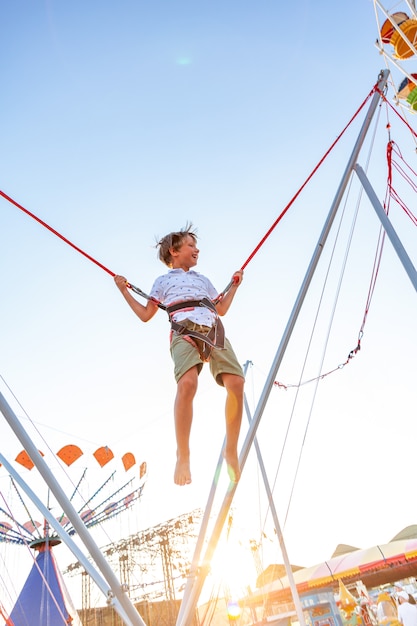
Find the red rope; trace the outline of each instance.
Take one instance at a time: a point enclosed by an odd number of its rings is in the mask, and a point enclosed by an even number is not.
[[[88,254],[65,237],[49,225],[34,214],[29,211],[6,194],[0,190],[0,195],[3,197],[26,214],[32,218],[62,240],[78,252],[94,263],[109,274],[114,277],[116,274],[94,258]]]
[[[378,91],[376,84],[348,123],[320,160],[316,166],[273,224],[241,267],[243,271],[262,246],[297,198],[337,143],[365,105],[367,101],[375,91]],[[0,195],[4,198],[47,229],[75,250],[94,263],[109,274],[114,277],[116,274],[93,257],[74,244],[68,239],[34,214],[29,211],[6,194],[0,190]],[[221,298],[234,282],[232,280],[220,296]],[[138,294],[148,297],[144,292],[136,288]]]
[[[284,209],[247,259],[242,265],[241,269],[244,270],[249,263],[262,246],[289,209],[314,175],[348,128],[363,108],[370,97],[374,94],[377,89],[376,85],[375,85],[351,119],[317,164],[305,181]]]
[[[397,110],[392,104],[392,103],[388,101],[384,93],[377,87],[375,87],[375,91],[377,91],[386,104],[388,104],[391,108],[396,114],[403,122],[414,136],[415,137],[417,138],[417,134],[410,125],[405,119]]]
[[[403,210],[413,223],[415,225],[417,225],[417,218],[407,206],[393,186],[392,168],[395,168],[396,170],[410,186],[413,192],[417,193],[417,174],[403,158],[400,150],[394,141],[389,140],[387,147],[388,177],[387,185],[390,196]],[[400,159],[402,163],[398,162],[394,157],[396,156]]]
[[[417,218],[405,204],[398,195],[393,186],[393,167],[399,172],[412,188],[413,192],[417,192],[417,183],[413,180],[412,175],[417,179],[417,174],[405,161],[399,148],[395,142],[391,140],[390,133],[391,126],[388,122],[387,127],[389,135],[389,139],[386,150],[387,164],[387,187],[384,202],[384,211],[388,216],[390,211],[390,201],[392,199],[398,203],[415,225],[417,225]],[[360,351],[364,330],[371,304],[379,272],[385,240],[386,233],[382,227],[381,227],[376,250],[370,283],[363,317],[358,337],[357,347],[350,351],[348,356],[345,362],[341,363],[338,367],[316,377],[297,384],[285,384],[279,381],[274,381],[274,385],[278,387],[286,390],[294,387],[298,388],[306,384],[320,380],[346,366],[356,354]],[[402,165],[395,160],[395,155],[402,161],[411,173],[407,173]],[[390,104],[379,90],[376,90],[382,95],[386,103]],[[399,116],[405,123],[412,130],[403,118]],[[397,111],[390,105],[397,114],[398,115]]]

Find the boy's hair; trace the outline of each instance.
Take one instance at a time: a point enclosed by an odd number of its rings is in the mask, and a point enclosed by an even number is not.
[[[163,263],[169,267],[172,267],[172,259],[170,251],[172,247],[175,251],[179,250],[187,236],[191,236],[197,242],[197,238],[196,229],[194,228],[192,223],[187,223],[185,227],[176,232],[172,232],[165,236],[157,242],[156,247],[158,250],[158,257]]]

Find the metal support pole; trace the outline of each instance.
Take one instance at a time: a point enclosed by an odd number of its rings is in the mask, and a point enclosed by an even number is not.
[[[300,626],[306,626],[305,618],[297,588],[295,582],[283,535],[279,521],[277,512],[273,498],[273,494],[268,479],[260,448],[257,438],[255,436],[254,444],[260,469],[262,476],[267,497],[278,538],[286,572],[298,620]],[[248,419],[250,425],[252,421],[248,404],[245,396],[245,406]]]
[[[364,189],[374,209],[402,264],[416,291],[417,291],[417,273],[412,262],[407,253],[380,202],[363,169],[356,163],[355,170]]]
[[[122,607],[129,620],[128,624],[134,626],[145,626],[143,621],[98,547],[75,509],[42,457],[2,394],[0,392],[0,410],[9,424],[58,502],[71,522],[73,527],[84,544],[108,583],[112,592]]]
[[[384,91],[389,74],[389,70],[382,70],[378,77],[378,90],[374,95],[340,183],[305,276],[291,313],[256,409],[239,458],[241,469],[243,469],[272,388],[291,336],[300,312],[330,231],[348,183],[380,99],[380,93]],[[181,621],[177,621],[177,626],[191,626],[192,620],[191,606],[196,606],[208,571],[208,567],[215,550],[238,484],[230,482],[226,493],[205,554],[200,574],[191,590],[186,609],[183,613]]]

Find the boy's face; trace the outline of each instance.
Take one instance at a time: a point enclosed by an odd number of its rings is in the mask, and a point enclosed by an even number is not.
[[[198,261],[199,250],[197,246],[196,241],[191,235],[187,235],[178,250],[171,249],[170,251],[172,259],[172,267],[175,269],[180,268],[187,272],[192,267],[196,266]]]

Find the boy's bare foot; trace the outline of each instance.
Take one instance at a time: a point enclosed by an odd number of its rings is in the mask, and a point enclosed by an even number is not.
[[[178,485],[183,486],[192,482],[191,479],[190,463],[188,459],[186,460],[182,460],[178,457],[175,468],[174,477],[174,482]]]
[[[236,483],[239,481],[241,474],[238,457],[236,452],[232,453],[229,453],[225,451],[224,456],[227,466],[227,470],[231,481]]]

